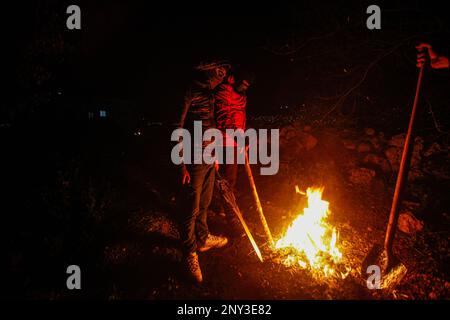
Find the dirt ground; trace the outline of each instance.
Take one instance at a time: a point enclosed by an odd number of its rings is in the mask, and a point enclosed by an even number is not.
[[[152,129],[151,140],[139,137],[126,142],[127,149],[108,147],[86,151],[90,161],[82,166],[83,158],[69,163],[54,179],[54,184],[46,187],[39,186],[40,194],[39,202],[49,213],[47,218],[12,222],[21,225],[21,233],[11,238],[9,253],[12,291],[16,296],[37,299],[93,298],[110,299],[448,299],[449,217],[447,198],[448,182],[444,175],[446,169],[439,164],[440,178],[430,174],[409,182],[401,210],[411,212],[417,220],[423,222],[423,228],[407,234],[398,230],[393,250],[409,270],[401,282],[388,290],[368,290],[366,284],[367,274],[361,272],[361,262],[372,246],[383,241],[396,176],[395,171],[385,171],[364,162],[369,152],[358,146],[368,137],[364,129],[331,127],[306,126],[301,120],[284,126],[281,132],[281,162],[279,174],[272,176],[260,176],[254,166],[256,183],[267,219],[275,239],[279,238],[288,225],[299,213],[300,196],[295,193],[295,184],[302,189],[315,185],[324,187],[323,198],[330,202],[330,222],[339,232],[339,247],[343,253],[342,265],[350,271],[345,278],[317,278],[307,269],[287,267],[280,263],[276,254],[268,248],[243,169],[238,174],[238,203],[263,253],[265,262],[258,261],[246,236],[235,239],[226,248],[199,254],[205,281],[201,286],[192,285],[183,278],[180,266],[181,254],[178,242],[178,232],[172,216],[176,213],[178,187],[175,173],[164,152],[154,157],[154,137],[164,136],[164,129]],[[83,271],[83,289],[79,294],[65,290],[65,266],[78,263]],[[214,204],[209,214],[209,224],[212,233],[227,235],[226,219],[214,212]],[[355,175],[363,166],[376,173],[368,177]],[[439,159],[448,159],[448,150],[442,143]],[[290,138],[302,144],[293,155]],[[255,125],[264,125],[264,121],[254,121]],[[90,172],[88,179],[81,172]],[[99,155],[92,158],[91,151]],[[386,145],[389,138],[383,138]]]
[[[408,273],[399,284],[389,290],[368,290],[365,281],[367,275],[361,272],[361,263],[371,247],[376,243],[382,243],[393,190],[390,181],[395,175],[379,177],[362,185],[349,182],[347,172],[352,160],[360,155],[346,149],[342,142],[343,134],[351,137],[351,133],[343,133],[335,129],[326,129],[315,133],[319,144],[310,151],[306,151],[292,162],[286,164],[277,176],[258,176],[256,180],[266,215],[274,236],[278,238],[299,212],[295,210],[298,199],[293,186],[298,185],[304,189],[312,185],[325,186],[324,198],[330,201],[332,214],[330,221],[339,231],[340,243],[344,256],[343,264],[352,270],[345,279],[314,278],[309,271],[285,266],[270,258],[273,254],[265,245],[263,253],[268,259],[260,264],[245,236],[223,250],[203,254],[200,258],[206,281],[202,288],[191,288],[173,276],[167,276],[167,283],[155,289],[150,296],[156,298],[215,298],[238,299],[434,299],[448,298],[448,280],[445,265],[448,254],[448,234],[444,226],[448,224],[448,214],[441,217],[439,228],[430,221],[422,232],[412,235],[397,232],[395,251],[408,268]],[[266,241],[253,204],[248,183],[242,171],[240,183],[242,192],[239,203],[261,246]],[[211,212],[210,223],[213,232],[226,234],[225,220]],[[141,223],[136,224],[152,229],[156,222],[152,220],[153,214],[143,213]],[[157,246],[158,254],[170,256],[161,252],[171,249]],[[162,222],[161,233],[168,234]]]

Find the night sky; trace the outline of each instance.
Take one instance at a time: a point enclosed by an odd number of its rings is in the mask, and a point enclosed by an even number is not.
[[[440,40],[433,43],[438,46],[443,43],[446,51],[449,35],[445,12],[427,1],[390,1],[385,4],[379,3],[382,8],[382,30],[369,31],[365,26],[367,1],[348,1],[344,3],[309,1],[290,3],[273,2],[255,4],[234,2],[184,3],[157,3],[146,1],[79,1],[82,12],[82,30],[71,31],[65,28],[66,8],[69,2],[47,0],[25,5],[18,3],[10,10],[12,19],[7,39],[11,40],[11,55],[7,70],[12,71],[8,99],[15,101],[31,88],[22,81],[20,73],[27,73],[27,66],[37,62],[52,70],[52,81],[39,87],[63,92],[66,97],[82,101],[100,101],[105,98],[133,101],[133,111],[151,118],[169,120],[182,96],[192,66],[199,61],[213,57],[230,59],[238,70],[248,70],[256,74],[256,81],[249,93],[249,114],[272,114],[283,108],[297,108],[317,103],[317,97],[332,97],[340,94],[359,80],[365,68],[382,53],[403,42],[395,52],[380,60],[361,87],[362,95],[370,93],[387,99],[378,103],[383,105],[402,102],[410,93],[388,85],[380,93],[378,84],[388,78],[395,83],[406,83],[408,88],[414,83],[414,45],[420,38]],[[54,39],[53,34],[59,35],[63,43],[61,50],[36,50],[39,45],[35,39]]]

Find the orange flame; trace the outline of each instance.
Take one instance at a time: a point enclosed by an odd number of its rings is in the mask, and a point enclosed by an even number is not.
[[[329,213],[329,202],[322,200],[322,196],[323,188],[308,188],[306,192],[308,199],[308,207],[303,209],[303,214],[299,215],[291,224],[286,231],[283,237],[278,240],[275,245],[276,249],[289,248],[295,249],[296,253],[288,255],[283,262],[287,266],[297,265],[303,268],[309,267],[314,271],[322,271],[325,276],[331,275],[335,272],[333,268],[333,263],[337,263],[342,259],[342,254],[337,246],[338,239],[336,229],[329,225],[326,221]],[[301,193],[297,186],[296,187],[297,193]]]

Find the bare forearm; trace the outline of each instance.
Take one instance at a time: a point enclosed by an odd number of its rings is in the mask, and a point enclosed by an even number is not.
[[[431,61],[432,68],[437,69],[442,69],[449,68],[449,60],[448,58],[443,56],[440,56]]]

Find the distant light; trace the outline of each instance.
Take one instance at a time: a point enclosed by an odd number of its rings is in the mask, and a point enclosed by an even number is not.
[[[104,110],[100,110],[100,117],[106,117],[106,111]]]

